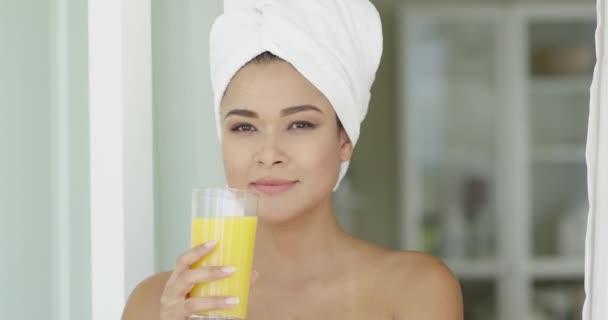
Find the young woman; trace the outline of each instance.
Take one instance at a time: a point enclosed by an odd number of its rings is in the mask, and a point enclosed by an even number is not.
[[[255,279],[250,292],[248,320],[318,319],[384,319],[461,320],[463,316],[461,292],[457,281],[445,265],[435,258],[420,253],[382,249],[348,234],[338,225],[332,207],[332,193],[345,171],[358,135],[358,125],[365,115],[371,86],[381,53],[381,32],[377,12],[367,0],[275,0],[236,10],[228,18],[216,20],[211,39],[211,64],[226,180],[230,187],[253,190],[260,195],[258,227],[254,263]],[[157,274],[142,282],[131,295],[124,311],[123,320],[147,319],[184,320],[195,312],[230,308],[239,302],[229,297],[188,297],[187,293],[195,283],[211,281],[230,276],[232,272],[222,267],[191,269],[190,264],[210,253],[212,247],[201,245],[185,252],[178,260],[173,271]],[[249,46],[245,43],[256,27],[265,40]],[[232,51],[248,52],[239,59],[231,59]],[[309,38],[293,42],[285,34]],[[233,42],[232,46],[216,43],[222,39]],[[373,39],[357,23],[372,31]],[[335,54],[343,51],[345,58]]]

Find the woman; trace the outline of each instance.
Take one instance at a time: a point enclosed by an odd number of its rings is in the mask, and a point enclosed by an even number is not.
[[[387,250],[350,236],[338,224],[332,208],[332,193],[345,173],[369,102],[369,92],[380,60],[382,41],[380,21],[375,8],[366,0],[270,0],[239,8],[220,17],[214,25],[211,35],[211,71],[226,179],[229,187],[252,190],[260,194],[259,217],[254,263],[256,278],[251,288],[248,316],[252,320],[293,319],[385,319],[462,320],[462,302],[459,284],[447,268],[435,258],[419,253]],[[233,271],[228,268],[189,269],[192,263],[210,253],[214,246],[202,245],[185,252],[178,260],[173,271],[158,274],[142,282],[131,295],[125,309],[123,320],[144,319],[183,320],[195,312],[230,308],[239,302],[230,297],[211,297],[191,298],[186,295],[194,284],[229,277]]]

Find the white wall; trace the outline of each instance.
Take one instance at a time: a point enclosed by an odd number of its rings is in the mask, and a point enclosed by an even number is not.
[[[51,270],[52,266],[50,216],[51,199],[50,194],[51,176],[49,170],[51,151],[49,147],[50,117],[48,102],[50,97],[49,84],[49,35],[47,28],[49,21],[49,11],[48,2],[38,6],[39,11],[29,10],[35,1],[5,1],[0,12],[0,109],[0,220],[0,251],[3,255],[0,276],[0,311],[11,320],[23,317],[23,309],[35,313],[48,313],[53,303],[48,299],[41,299],[33,306],[30,301],[33,293],[47,297],[51,294]]]
[[[194,186],[224,186],[223,173],[219,144],[216,137],[211,86],[208,65],[208,36],[213,19],[222,12],[222,0],[152,0],[152,13],[154,101],[155,164],[156,248],[156,271],[171,270],[179,254],[188,249],[190,229],[190,191]]]
[[[90,227],[89,147],[87,41],[87,0],[51,0],[52,42],[51,64],[53,65],[51,77],[52,103],[52,137],[53,167],[49,170],[53,173],[52,196],[55,203],[53,219],[55,230],[53,237],[56,266],[54,279],[58,296],[58,320],[71,319],[89,319],[91,310],[90,295],[91,288]]]
[[[86,91],[86,0],[22,0],[18,1],[3,1],[0,5],[0,106],[0,250],[0,309],[2,319],[23,319],[28,314],[42,314],[47,319],[89,319],[89,306],[88,189]],[[63,30],[58,26],[59,2],[64,4],[62,13]],[[60,59],[70,63],[59,64]]]

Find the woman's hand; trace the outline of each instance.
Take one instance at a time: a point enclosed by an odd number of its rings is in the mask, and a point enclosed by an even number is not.
[[[195,268],[191,270],[191,265],[200,259],[210,254],[216,245],[215,241],[210,241],[187,251],[179,257],[174,270],[168,279],[161,297],[160,320],[182,320],[187,319],[194,313],[215,310],[231,309],[239,303],[238,297],[188,297],[188,292],[192,289],[195,284],[230,277],[236,271],[234,267],[226,266]],[[257,276],[255,271],[252,277],[252,282]]]

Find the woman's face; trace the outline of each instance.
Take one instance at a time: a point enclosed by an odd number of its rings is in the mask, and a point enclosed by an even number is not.
[[[260,194],[259,212],[262,219],[271,222],[283,222],[309,210],[331,203],[331,194],[338,178],[340,163],[351,159],[352,145],[344,130],[338,128],[336,114],[326,97],[289,64],[281,60],[263,63],[251,63],[242,68],[233,78],[226,91],[221,104],[222,140],[223,161],[228,185],[233,188],[253,190]]]

